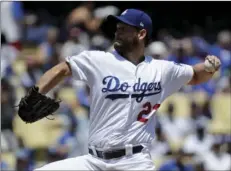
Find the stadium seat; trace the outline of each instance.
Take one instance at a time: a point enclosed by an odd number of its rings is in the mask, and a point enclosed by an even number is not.
[[[205,103],[208,98],[207,93],[203,91],[195,91],[193,92],[188,94],[190,97],[192,101],[196,102],[197,105],[201,106]]]
[[[19,117],[17,114],[16,116],[13,123],[14,125],[14,131],[16,135],[22,139],[26,147],[28,147],[34,149],[39,149],[46,148],[53,144],[59,136],[61,134],[61,130],[63,129],[60,128],[61,122],[57,115],[52,116],[50,116],[56,118],[53,120],[49,120],[45,118],[37,122],[31,124],[27,124],[22,121]]]
[[[169,103],[173,103],[175,107],[175,112],[176,116],[185,117],[187,117],[189,115],[190,107],[190,101],[191,103],[189,96],[187,94],[183,93],[176,93],[174,94],[164,101],[161,105],[160,109],[159,110],[158,109],[159,113],[164,113],[168,110],[167,109]]]
[[[26,65],[24,60],[18,60],[20,59],[16,60],[13,62],[12,68],[15,73],[17,76],[21,76],[22,73],[26,71]]]
[[[74,89],[70,87],[63,87],[65,88],[61,88],[59,91],[59,94],[58,94],[60,98],[63,101],[68,104],[74,109],[76,106],[78,102],[77,100],[76,93]]]
[[[226,94],[222,93],[221,94],[217,94],[212,98],[211,103],[211,108],[213,116],[213,119],[210,125],[209,130],[213,133],[217,133],[230,134],[231,132],[231,110],[230,106],[231,102],[231,96],[230,94]]]
[[[36,46],[28,47],[25,46],[22,50],[19,56],[20,59],[25,59],[26,56],[31,55],[35,55],[36,54],[37,48]]]

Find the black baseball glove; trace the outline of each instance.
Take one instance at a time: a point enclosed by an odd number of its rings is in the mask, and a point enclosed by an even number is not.
[[[27,95],[20,100],[18,114],[21,119],[25,122],[28,123],[32,123],[37,121],[45,117],[46,117],[56,111],[59,107],[60,100],[58,101],[54,99],[52,99],[38,92],[39,88],[35,86],[31,88],[30,88]]]

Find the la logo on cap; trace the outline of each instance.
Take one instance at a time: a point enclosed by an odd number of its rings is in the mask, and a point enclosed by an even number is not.
[[[127,10],[126,10],[120,15],[125,15],[127,12]]]

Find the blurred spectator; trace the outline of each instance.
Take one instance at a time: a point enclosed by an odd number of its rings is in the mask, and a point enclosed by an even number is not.
[[[168,48],[169,48],[171,47],[171,43],[173,39],[173,37],[169,32],[167,29],[163,28],[163,29],[158,30],[157,35],[157,40],[162,42],[165,43]]]
[[[202,28],[197,25],[194,25],[192,29],[192,41],[193,45],[195,48],[195,52],[196,56],[197,56],[203,59],[207,54],[208,56],[208,51],[210,47],[210,45],[205,39],[203,35],[203,31]]]
[[[59,30],[56,28],[49,28],[48,32],[47,33],[47,40],[41,44],[39,45],[38,50],[38,59],[43,68],[43,71],[45,71],[49,69],[55,65],[58,64],[59,60],[60,48],[60,46],[57,41],[57,37],[59,33]]]
[[[76,25],[85,30],[90,30],[91,28],[91,22],[93,22],[93,15],[94,3],[96,2],[89,1],[85,1],[87,2],[82,2],[82,4],[71,11],[68,17],[67,22],[68,27],[74,25]]]
[[[204,155],[203,160],[205,168],[206,171],[215,170],[222,170],[227,171],[231,170],[231,158],[230,154],[227,153],[223,151],[221,142],[218,141],[220,140],[216,140],[211,149],[211,151],[210,151]]]
[[[25,16],[25,36],[24,41],[29,44],[33,44],[37,45],[42,43],[43,42],[47,40],[47,33],[50,27],[48,24],[44,24],[41,20],[41,18],[35,14],[29,14]]]
[[[182,63],[190,65],[193,65],[197,63],[202,62],[202,59],[198,58],[200,57],[195,56],[195,50],[191,39],[189,38],[184,38],[182,39],[173,39],[171,42],[171,49],[172,53],[168,56],[168,60],[173,61],[177,63]]]
[[[49,161],[55,161],[67,158],[68,157],[73,157],[85,154],[85,148],[82,142],[86,143],[86,139],[83,139],[83,136],[80,136],[80,134],[84,134],[84,131],[80,131],[77,129],[81,129],[81,125],[77,124],[80,122],[73,112],[66,104],[62,105],[58,111],[59,115],[62,115],[63,120],[67,120],[65,124],[67,128],[66,130],[65,128],[63,134],[59,137],[57,141],[53,146],[49,147],[49,153],[48,151],[49,157]]]
[[[1,152],[15,152],[18,148],[18,141],[16,137],[12,131],[8,129],[9,130],[4,130],[6,129],[2,130],[1,135]]]
[[[60,160],[64,159],[68,157],[73,157],[77,156],[82,155],[81,148],[81,147],[78,142],[78,139],[76,135],[76,128],[77,128],[75,124],[70,124],[69,129],[70,130],[65,131],[63,135],[58,139],[57,144],[49,148],[49,154],[51,158],[49,159],[56,160]]]
[[[85,149],[87,139],[86,138],[88,124],[87,126],[84,120],[81,116],[82,114],[78,111],[73,111],[73,110],[69,105],[64,102],[62,102],[57,112],[57,113],[61,118],[64,123],[64,127],[62,135],[58,137],[57,141],[54,145],[49,148],[49,155],[51,160],[59,160],[68,157],[73,157],[86,154]],[[54,93],[54,98],[58,99],[58,91],[57,91],[55,92]]]
[[[24,73],[22,74],[21,78],[21,82],[26,91],[28,91],[30,87],[31,87],[35,84],[37,83],[38,79],[42,76],[43,72],[40,70],[39,65],[39,64],[35,58],[35,56],[27,56],[26,59],[25,63],[26,67],[26,69]]]
[[[217,84],[217,88],[216,86],[217,90],[216,89],[217,93],[221,92],[226,93],[231,93],[231,70],[228,75],[227,73],[227,76],[222,76],[218,83]]]
[[[194,36],[193,38],[192,36],[192,41],[193,45],[195,48],[195,52],[196,56],[201,57],[199,58],[204,59],[205,56],[209,54],[208,51],[208,50],[210,47],[210,46],[206,41],[204,38],[196,36]]]
[[[91,36],[85,28],[81,27],[81,25],[75,24],[76,25],[72,25],[66,28],[67,35],[64,41],[64,43],[70,39],[70,37],[72,37],[71,39],[77,36],[78,38],[78,42],[83,46],[84,46],[85,49],[89,49],[91,45],[90,38]]]
[[[200,161],[201,162],[196,162],[194,165],[194,170],[197,171],[206,171],[205,168],[204,163]]]
[[[81,147],[81,151],[82,155],[88,154],[88,143],[85,143],[88,141],[89,125],[89,119],[90,115],[89,117],[90,112],[88,111],[82,110],[80,107],[75,114],[77,121],[78,125],[77,130],[77,134],[79,146]]]
[[[1,5],[1,26],[2,33],[6,36],[6,40],[9,44],[13,45],[16,49],[21,50],[22,46],[21,41],[23,35],[22,31],[24,16],[24,11],[22,6],[22,2],[18,1],[13,1],[9,2],[2,2]]]
[[[207,125],[206,120],[202,119],[198,120],[197,119],[196,125],[195,132],[192,134],[186,137],[185,141],[184,142],[183,148],[186,153],[192,155],[200,156],[208,152],[210,149],[212,145],[214,140],[213,141],[213,136],[209,134],[208,133],[206,129]]]
[[[149,55],[153,57],[155,59],[163,59],[167,58],[168,54],[168,50],[166,46],[163,42],[159,41],[154,41],[156,42],[152,42],[151,45],[150,43],[147,49],[147,55]]]
[[[32,171],[34,162],[33,161],[34,158],[32,156],[32,150],[31,150],[25,146],[23,141],[20,137],[18,140],[19,147],[16,152],[16,170],[23,170]]]
[[[21,150],[17,151],[16,156],[16,170],[25,170],[30,171],[30,170],[32,171],[32,167],[33,168],[30,164],[30,151],[27,149],[19,149]]]
[[[190,105],[189,117],[185,119],[187,120],[186,121],[188,128],[187,126],[188,130],[188,134],[196,133],[193,131],[197,129],[196,128],[198,121],[203,120],[205,121],[206,119],[207,118],[202,115],[202,109],[200,105],[199,105],[194,101],[192,101]]]
[[[71,12],[68,17],[67,24],[68,22],[67,26],[70,27],[74,25],[76,25],[82,29],[86,32],[91,36],[95,34],[96,34],[100,33],[100,29],[101,25],[105,18],[107,16],[111,14],[113,15],[117,15],[120,11],[117,7],[108,5],[110,6],[99,7],[94,9],[95,3],[96,2],[88,1],[88,2],[84,2],[79,6],[73,10]],[[87,45],[85,44],[84,44],[85,46]]]
[[[105,6],[96,8],[93,13],[94,17],[101,19],[103,19],[107,17],[109,15],[117,15],[121,12],[120,11],[118,7],[109,5],[110,6]]]
[[[67,41],[65,42],[61,50],[61,60],[63,60],[68,56],[78,55],[80,53],[85,50],[88,50],[86,49],[88,48],[81,44],[81,43],[79,39],[80,39],[80,35],[82,34],[82,30],[80,28],[76,27],[72,27],[69,32],[69,37]]]
[[[162,130],[161,126],[160,126],[155,129],[156,134],[156,138],[155,139],[152,143],[151,149],[150,152],[153,162],[154,161],[161,158],[161,157],[166,156],[166,155],[171,153],[171,151],[170,147]]]
[[[99,50],[106,51],[109,47],[111,45],[111,41],[104,36],[104,35],[101,34],[97,34],[93,36],[91,40],[91,50]]]
[[[6,77],[8,78],[13,74],[12,65],[14,61],[15,61],[19,54],[19,52],[14,46],[10,45],[6,42],[5,36],[2,33],[1,35],[1,76],[2,78]]]
[[[94,49],[98,47],[100,48],[104,47],[104,49],[106,49],[105,44],[108,48],[110,46],[107,39],[102,35],[100,33],[100,28],[101,24],[106,16],[110,14],[116,15],[119,13],[119,9],[117,7],[113,6],[109,6],[101,7],[94,9],[94,2],[88,1],[89,2],[84,2],[78,7],[73,10],[72,11],[68,17],[68,25],[67,23],[68,28],[72,27],[74,25],[78,27],[82,30],[81,38],[79,38],[80,42],[87,48],[90,48],[90,44],[92,49]],[[98,42],[100,43],[95,44],[95,38],[96,40],[101,39],[103,39],[103,43]],[[92,43],[89,42],[91,36],[92,38]],[[100,36],[94,35],[96,34],[100,34]],[[93,36],[98,36],[96,37]]]
[[[193,171],[194,169],[193,170],[193,165],[185,163],[185,156],[186,156],[184,152],[182,151],[184,150],[180,150],[175,153],[175,159],[173,159],[162,164],[158,170],[159,171],[177,171],[175,170],[184,171]]]
[[[77,94],[78,100],[80,105],[85,108],[89,113],[90,109],[90,89],[88,85],[85,85],[85,87],[77,90]]]
[[[211,103],[211,100],[207,99],[204,103],[202,107],[202,112],[201,110],[202,114],[201,112],[202,116],[203,116],[207,118],[208,119],[212,119]]]
[[[4,135],[5,134],[1,134],[1,152],[5,152],[9,151],[9,148],[7,140]]]
[[[9,129],[9,130],[13,131],[13,128],[12,121],[15,115],[15,107],[14,109],[16,97],[15,96],[15,92],[13,87],[10,83],[8,79],[3,78],[2,80],[1,78],[1,130]]]
[[[220,32],[219,32],[217,36],[217,42],[213,45],[211,47],[209,51],[210,54],[215,55],[220,58],[222,64],[221,67],[221,74],[222,76],[226,75],[227,76],[229,74],[231,66],[231,32],[228,30],[224,30]]]
[[[160,122],[161,126],[163,129],[163,133],[165,134],[168,141],[169,142],[175,144],[175,143],[177,144],[181,143],[182,139],[187,135],[190,129],[187,124],[186,120],[181,117],[177,117],[175,113],[175,109],[173,104],[169,103],[168,106],[167,113],[162,116],[160,116]]]

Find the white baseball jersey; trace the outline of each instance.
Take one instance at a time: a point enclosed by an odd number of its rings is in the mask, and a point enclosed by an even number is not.
[[[139,145],[137,144],[149,145],[155,136],[155,112],[163,101],[170,95],[177,91],[191,79],[193,75],[193,71],[192,67],[184,64],[177,64],[173,62],[162,60],[156,60],[151,57],[146,56],[144,61],[137,65],[135,65],[120,55],[115,51],[111,52],[95,51],[84,51],[78,55],[67,57],[66,60],[70,65],[72,70],[73,78],[77,80],[81,80],[88,84],[91,90],[90,122],[89,135],[89,146],[94,146],[100,149],[107,149],[113,147],[119,147],[128,144]]]

